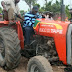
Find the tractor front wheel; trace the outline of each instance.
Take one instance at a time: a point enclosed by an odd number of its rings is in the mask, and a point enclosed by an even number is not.
[[[42,56],[36,56],[32,58],[31,58],[28,63],[28,72],[53,72],[52,67],[51,68],[50,64],[46,58]]]

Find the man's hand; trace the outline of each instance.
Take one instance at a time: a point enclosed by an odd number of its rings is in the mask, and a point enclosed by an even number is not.
[[[17,21],[18,23],[18,20],[13,21],[11,20],[10,19],[8,27],[9,26],[11,26],[16,24]]]
[[[24,21],[24,17],[23,19],[19,13],[18,17],[23,21]]]

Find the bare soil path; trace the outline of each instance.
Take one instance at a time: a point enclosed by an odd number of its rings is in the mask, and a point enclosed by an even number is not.
[[[28,59],[24,58],[23,56],[21,59],[20,65],[15,69],[10,71],[7,71],[3,70],[0,66],[0,72],[27,72],[27,67]],[[56,72],[64,72],[64,70],[65,66],[51,66],[53,67],[53,71]]]

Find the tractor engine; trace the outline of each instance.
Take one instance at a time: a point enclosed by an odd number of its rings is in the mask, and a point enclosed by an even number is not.
[[[52,37],[43,36],[37,35],[36,38],[37,43],[36,48],[36,55],[40,55],[46,57],[50,62],[55,61],[59,60],[58,59],[58,55],[56,51],[54,40]]]

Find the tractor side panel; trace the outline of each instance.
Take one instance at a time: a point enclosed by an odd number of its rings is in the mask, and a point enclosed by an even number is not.
[[[20,22],[15,23],[17,24],[17,31],[20,42],[21,49],[23,50],[24,48],[24,38],[22,28]]]
[[[66,51],[66,36],[67,28],[69,24],[69,22],[59,22],[61,21],[57,22],[55,21],[50,21],[42,19],[37,19],[41,22],[38,22],[36,26],[34,28],[35,32],[40,35],[44,36],[53,37],[55,42],[56,49],[60,60],[65,64],[67,64],[67,60]]]
[[[66,56],[67,58],[66,53],[66,35],[62,36],[60,35],[56,35],[54,38],[56,48],[60,61],[61,61],[65,64],[67,64],[67,63]]]

